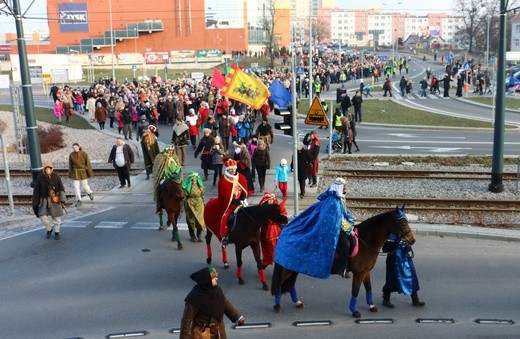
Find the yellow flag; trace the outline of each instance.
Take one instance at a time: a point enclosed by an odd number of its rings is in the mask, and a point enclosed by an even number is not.
[[[255,77],[249,75],[240,69],[237,65],[233,65],[226,78],[225,83],[222,88],[223,95],[227,97],[238,101],[248,105],[255,109],[260,109],[265,102],[270,96],[270,93],[267,87],[262,81]]]

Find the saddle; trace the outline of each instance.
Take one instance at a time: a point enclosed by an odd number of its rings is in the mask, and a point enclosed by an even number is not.
[[[229,233],[235,229],[236,223],[237,220],[236,215],[238,212],[243,206],[240,204],[231,212],[230,212],[227,220],[228,226],[228,233]]]

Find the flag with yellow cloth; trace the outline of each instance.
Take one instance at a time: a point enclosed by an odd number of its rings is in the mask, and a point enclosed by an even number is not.
[[[222,94],[227,97],[238,101],[248,105],[255,109],[260,109],[267,99],[270,97],[270,93],[266,85],[259,79],[254,76],[249,75],[243,71],[235,64],[232,67],[226,78],[225,83],[222,88]]]

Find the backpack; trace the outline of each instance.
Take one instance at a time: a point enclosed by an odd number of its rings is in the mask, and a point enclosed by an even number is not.
[[[132,119],[131,115],[129,111],[123,111],[121,115],[121,119],[123,123],[127,124],[132,122]]]

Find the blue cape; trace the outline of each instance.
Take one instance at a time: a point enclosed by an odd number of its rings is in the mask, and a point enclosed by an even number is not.
[[[318,278],[325,279],[330,275],[340,230],[342,219],[347,217],[342,200],[335,191],[327,190],[318,197],[318,201],[305,210],[283,228],[278,240],[275,252],[275,262],[290,270]]]

